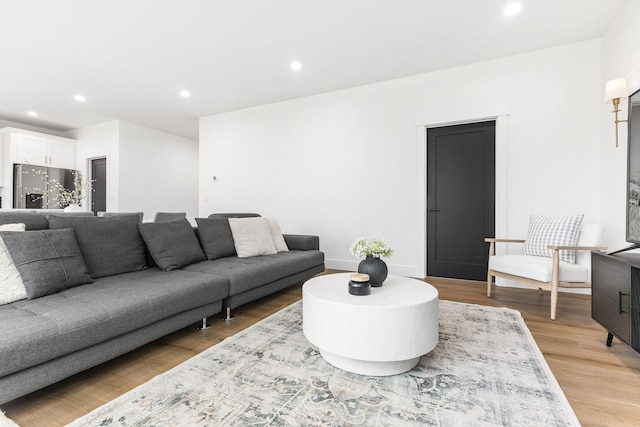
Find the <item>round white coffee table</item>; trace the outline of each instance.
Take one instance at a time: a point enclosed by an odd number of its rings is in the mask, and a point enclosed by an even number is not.
[[[384,282],[383,286],[371,288],[371,295],[358,296],[349,294],[348,285],[351,272],[314,277],[303,285],[303,331],[306,338],[317,347],[325,360],[338,368],[355,373],[374,376],[387,376],[409,371],[417,365],[421,356],[431,351],[437,345],[439,330],[438,291],[432,285],[416,279],[390,275]]]

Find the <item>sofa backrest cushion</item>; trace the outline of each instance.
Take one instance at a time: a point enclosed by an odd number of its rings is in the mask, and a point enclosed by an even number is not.
[[[209,215],[208,218],[213,219],[222,219],[237,218],[241,218],[260,217],[261,215],[254,213],[215,213]]]
[[[21,223],[25,224],[26,231],[46,229],[49,228],[48,221],[44,215],[34,212],[28,212],[10,211],[8,212],[0,212],[0,225],[5,224],[10,224]]]
[[[233,237],[228,219],[224,218],[215,219],[207,218],[196,218],[200,243],[208,260],[213,260],[225,257],[236,256],[236,252]]]
[[[25,287],[28,299],[32,299],[61,291],[76,286],[93,282],[77,242],[73,229],[66,228],[55,230],[39,230],[20,232],[2,231],[0,234],[19,272]]]
[[[71,228],[76,232],[78,244],[83,254],[91,275],[96,278],[129,272],[147,269],[144,243],[138,229],[139,217],[136,213],[127,216],[109,217],[50,217],[50,229]]]
[[[77,217],[93,217],[94,215],[92,211],[72,211],[68,212],[62,211],[55,211],[49,212],[45,211],[41,211],[41,214],[45,216],[48,220],[49,219],[54,216],[63,216],[68,217],[72,216]]]
[[[201,261],[206,259],[192,226],[187,219],[176,220],[178,221],[139,224],[138,227],[150,253],[158,267],[165,271],[177,269],[196,262]]]
[[[109,212],[99,211],[96,216],[101,217],[118,217],[132,215],[137,215],[139,218],[139,223],[143,222],[144,214],[144,212]]]

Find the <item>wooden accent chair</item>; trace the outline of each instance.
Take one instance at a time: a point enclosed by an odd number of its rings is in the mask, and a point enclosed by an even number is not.
[[[581,224],[576,245],[558,245],[550,244],[546,246],[552,253],[552,257],[525,255],[521,254],[495,255],[495,243],[525,243],[526,240],[489,238],[485,238],[485,242],[490,243],[487,279],[487,296],[491,298],[492,282],[492,277],[499,277],[537,287],[540,291],[547,290],[551,292],[550,318],[555,321],[558,297],[558,291],[559,287],[576,288],[590,288],[591,266],[591,251],[607,250],[605,246],[600,246],[603,235],[603,227],[596,224]],[[561,260],[560,252],[566,250],[576,250],[576,264]]]

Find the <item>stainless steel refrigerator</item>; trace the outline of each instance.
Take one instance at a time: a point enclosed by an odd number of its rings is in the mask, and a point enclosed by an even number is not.
[[[59,204],[57,198],[59,193],[57,183],[70,190],[74,189],[74,181],[73,170],[30,165],[28,164],[14,164],[14,170],[13,207],[17,209],[60,209],[66,207]]]

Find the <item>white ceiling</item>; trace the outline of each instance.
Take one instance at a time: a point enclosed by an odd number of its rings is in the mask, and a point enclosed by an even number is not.
[[[198,117],[392,79],[600,37],[625,0],[518,0],[523,6],[521,14],[507,19],[501,14],[509,0],[49,0],[0,0],[0,118],[62,131],[120,119],[198,140]],[[288,66],[292,60],[300,60],[304,69],[295,73]],[[74,94],[83,94],[88,100],[83,104],[73,100]],[[188,99],[181,98],[178,92],[187,88],[193,95]],[[40,114],[35,118],[25,115],[30,109]]]

